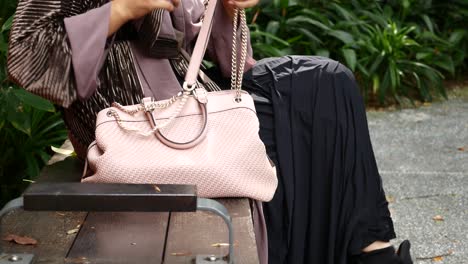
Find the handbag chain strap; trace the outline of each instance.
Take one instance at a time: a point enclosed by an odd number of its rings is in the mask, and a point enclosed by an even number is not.
[[[128,131],[134,132],[142,136],[146,137],[152,135],[158,131],[158,130],[163,128],[170,124],[181,112],[189,96],[190,92],[183,92],[182,96],[176,97],[175,96],[167,101],[166,106],[155,104],[153,104],[158,102],[152,102],[147,104],[143,103],[139,105],[133,109],[128,109],[124,107],[117,103],[113,103],[112,105],[120,110],[124,112],[132,115],[138,112],[144,111],[145,112],[151,112],[157,108],[166,108],[173,103],[178,100],[180,102],[175,110],[172,115],[163,122],[156,124],[152,129],[145,132],[133,126],[125,125],[119,114],[114,110],[108,110],[107,115],[114,117],[118,124],[121,129]]]
[[[188,88],[184,82],[184,91],[164,101],[158,101],[144,102],[132,108],[125,107],[116,102],[112,103],[112,106],[128,114],[133,115],[139,112],[151,112],[157,109],[164,109],[179,101],[179,104],[170,117],[163,122],[156,124],[151,130],[144,132],[137,128],[131,126],[125,125],[120,116],[115,110],[109,110],[107,115],[115,118],[120,128],[127,131],[131,131],[143,136],[149,136],[168,125],[179,115],[188,99],[197,85],[193,85]],[[240,10],[236,8],[234,13],[233,24],[232,57],[231,55],[231,89],[236,91],[235,102],[241,102],[241,92],[243,75],[245,66],[245,62],[247,54],[247,34],[248,30],[246,20],[245,10]],[[238,27],[240,27],[241,33],[241,51],[239,67],[237,67],[237,33]],[[239,23],[239,16],[240,18],[240,26]]]
[[[243,76],[245,65],[246,58],[247,54],[247,32],[248,32],[246,20],[245,10],[240,10],[236,8],[234,13],[233,24],[232,54],[231,61],[231,89],[236,90],[236,102],[241,102],[241,93]],[[239,69],[237,69],[237,41],[238,19],[239,15],[240,17],[241,43],[241,57],[239,65]]]

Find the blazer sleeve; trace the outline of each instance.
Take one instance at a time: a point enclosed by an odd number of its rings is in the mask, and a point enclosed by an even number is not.
[[[86,99],[93,95],[98,86],[98,75],[106,58],[112,38],[108,42],[107,39],[111,7],[111,2],[100,7],[93,9],[83,14],[73,16],[64,19],[64,23],[71,49],[73,71],[75,78],[77,94],[80,99]]]
[[[76,49],[84,49],[86,47],[72,48],[65,24],[65,18],[76,16],[103,5],[109,1],[105,0],[97,1],[51,0],[20,0],[14,18],[10,35],[8,62],[7,66],[10,79],[29,91],[52,101],[60,106],[69,107],[78,97],[72,59]]]

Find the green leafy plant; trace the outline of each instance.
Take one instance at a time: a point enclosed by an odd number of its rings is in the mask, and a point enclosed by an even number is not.
[[[432,99],[431,88],[436,89],[445,97],[445,91],[442,86],[443,75],[434,68],[417,60],[413,55],[421,46],[408,35],[415,29],[412,27],[406,27],[400,28],[394,23],[390,22],[384,27],[377,25],[366,25],[365,29],[358,42],[360,57],[357,66],[365,81],[363,85],[367,92],[377,95],[382,104],[389,93],[398,101],[400,101],[400,95],[411,97],[411,91],[415,88],[422,100],[427,101]]]
[[[50,146],[60,146],[67,137],[67,133],[60,114],[50,102],[32,94],[18,87],[9,81],[7,77],[6,63],[8,46],[8,36],[12,20],[11,12],[8,19],[0,18],[0,107],[0,185],[0,205],[12,198],[19,195],[27,185],[29,181],[34,179],[38,174],[40,170],[48,161],[52,153]],[[14,8],[9,10],[13,12]]]
[[[312,0],[306,1],[279,0],[270,2],[262,0],[262,4],[250,11],[249,17],[254,55],[259,58],[292,54],[325,56],[340,61],[354,71],[367,99],[377,99],[380,104],[399,101],[404,97],[426,101],[430,101],[436,93],[445,96],[445,91],[441,82],[446,76],[454,78],[466,69],[466,63],[468,36],[466,25],[468,10],[466,1],[456,0],[447,2],[419,0],[394,0],[382,1],[360,0]]]
[[[0,115],[0,143],[2,155],[0,157],[0,181],[2,185],[1,200],[4,202],[14,196],[19,195],[26,185],[25,181],[34,179],[38,174],[40,170],[47,162],[51,156],[52,152],[49,146],[60,146],[67,137],[67,133],[60,115],[51,103],[39,97],[33,95],[22,89],[11,87],[6,88],[2,87],[0,94],[0,104],[4,106],[1,110]]]
[[[441,1],[411,0],[399,1],[391,0],[390,4],[395,12],[394,13],[402,23],[414,26],[417,40],[426,49],[418,54],[418,58],[424,60],[429,64],[433,63],[435,67],[448,74],[453,77],[466,69],[466,60],[468,52],[468,29],[465,24],[468,19],[468,2],[463,0]]]

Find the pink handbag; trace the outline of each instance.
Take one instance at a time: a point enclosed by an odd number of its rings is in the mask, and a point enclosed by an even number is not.
[[[183,88],[183,93],[168,100],[154,101],[149,98],[144,98],[141,104],[125,106],[114,103],[112,107],[100,111],[97,117],[96,128],[96,140],[88,148],[87,164],[94,174],[83,179],[82,182],[117,183],[184,184],[197,185],[198,196],[207,198],[226,197],[246,197],[263,201],[271,201],[277,186],[276,169],[268,159],[264,145],[258,136],[259,124],[252,97],[241,89],[242,78],[247,44],[245,13],[241,10],[241,62],[237,72],[237,63],[232,63],[232,90],[208,92],[197,82],[197,77],[211,29],[212,20],[217,0],[211,0],[207,8],[203,24],[191,59]],[[236,37],[233,37],[233,62],[237,62],[237,52]],[[234,26],[236,32],[238,16],[236,11]]]

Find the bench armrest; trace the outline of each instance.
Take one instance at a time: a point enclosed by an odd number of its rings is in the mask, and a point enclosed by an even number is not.
[[[101,184],[93,183],[65,182],[60,183],[54,182],[33,183],[23,194],[24,202],[24,209],[31,211],[96,211],[94,212],[119,211],[160,212],[183,212],[196,211],[197,207],[197,202],[196,187],[192,185],[164,185],[142,184]]]

